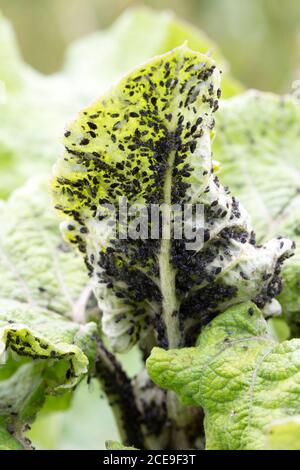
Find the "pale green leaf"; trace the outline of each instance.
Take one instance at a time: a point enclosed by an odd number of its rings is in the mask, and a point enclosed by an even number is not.
[[[233,304],[252,299],[262,307],[269,307],[280,286],[280,267],[285,258],[292,254],[292,243],[287,239],[272,240],[261,246],[256,246],[248,215],[226,188],[220,185],[213,172],[211,154],[211,136],[214,125],[213,113],[218,109],[220,74],[212,59],[182,46],[152,60],[130,73],[97,102],[83,111],[65,134],[65,154],[59,159],[54,172],[53,190],[56,208],[63,212],[66,220],[61,226],[65,237],[83,253],[90,273],[95,279],[95,291],[103,317],[103,329],[115,350],[124,351],[141,338],[148,337],[154,327],[160,345],[173,347],[192,343],[201,326],[218,313]],[[135,240],[129,237],[124,241],[114,234],[111,224],[111,215],[103,205],[110,202],[117,210],[121,195],[126,198],[128,205],[143,203],[148,216],[152,204],[203,204],[205,219],[205,243],[200,247],[187,249],[184,239],[178,241],[170,228],[170,239],[150,239],[151,231]]]
[[[0,420],[0,451],[7,450],[23,450],[23,446],[19,443],[19,441],[15,439],[13,435],[10,434],[8,430],[5,423],[1,422],[1,418]]]
[[[0,299],[0,358],[3,365],[10,359],[7,350],[15,352],[19,356],[36,360],[40,359],[47,361],[45,365],[52,369],[53,377],[50,381],[50,389],[57,390],[74,386],[78,381],[88,370],[88,360],[84,352],[91,353],[89,349],[92,335],[96,332],[95,324],[80,325],[70,321],[53,312],[12,300]],[[56,376],[56,364],[59,372]]]
[[[270,336],[266,322],[261,313],[254,304],[246,303],[231,308],[216,318],[203,330],[198,341],[197,347],[166,351],[158,348],[154,349],[148,361],[148,371],[153,381],[162,387],[175,391],[184,403],[203,407],[205,414],[205,432],[207,449],[238,450],[250,449],[255,450],[264,448],[267,430],[274,421],[300,414],[300,343],[298,339],[278,343]]]
[[[15,192],[7,202],[2,202],[0,209],[0,274],[1,278],[0,295],[0,416],[12,425],[31,421],[42,404],[46,394],[60,393],[75,386],[88,371],[95,355],[97,326],[93,323],[84,324],[88,299],[91,292],[81,258],[73,255],[60,237],[57,216],[52,209],[47,184],[42,180],[32,180],[24,187]]]
[[[228,184],[232,190],[239,198],[251,215],[254,228],[257,232],[260,241],[266,240],[270,237],[282,235],[290,238],[297,243],[296,255],[285,264],[283,271],[283,278],[285,282],[285,287],[279,299],[282,304],[284,312],[291,326],[292,333],[299,336],[300,314],[300,194],[300,161],[299,157],[300,145],[300,105],[293,97],[281,97],[271,94],[251,91],[238,97],[222,102],[218,116],[218,132],[213,148],[215,158],[221,162],[221,179],[224,184]]]
[[[137,450],[136,448],[132,447],[127,447],[117,441],[108,440],[107,442],[106,440],[106,449],[109,450]]]
[[[104,396],[99,383],[96,379],[92,379],[88,385],[85,379],[78,385],[72,394],[72,400],[69,407],[64,410],[56,411],[48,409],[47,401],[29,430],[26,435],[31,441],[34,447],[39,450],[104,450],[106,441],[108,436],[115,440],[119,440],[119,434],[110,405]],[[60,397],[53,397],[54,400]]]
[[[14,192],[7,202],[2,202],[0,206],[0,276],[2,280],[0,287],[0,297],[12,299],[25,303],[30,307],[39,307],[65,316],[69,318],[76,318],[81,322],[83,306],[80,302],[81,294],[88,282],[88,278],[84,270],[84,264],[79,256],[74,256],[69,247],[62,239],[58,229],[59,219],[52,206],[47,179],[37,178],[29,181],[27,185]]]
[[[271,424],[268,429],[267,436],[267,441],[266,446],[267,450],[300,450],[300,420],[299,416],[282,419]]]

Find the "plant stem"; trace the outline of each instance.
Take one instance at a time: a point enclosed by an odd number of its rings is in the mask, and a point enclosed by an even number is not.
[[[159,257],[160,277],[162,298],[163,316],[168,342],[168,348],[175,348],[180,346],[181,339],[178,316],[178,305],[176,293],[175,282],[176,273],[171,263],[171,223],[172,185],[172,176],[175,157],[175,152],[171,152],[167,168],[165,173],[164,192],[164,203],[162,206],[162,210],[163,230],[161,242],[161,249]]]
[[[124,445],[129,445],[140,449],[144,448],[143,437],[140,423],[141,419],[140,413],[137,407],[132,385],[130,380],[113,354],[106,349],[102,341],[99,341],[95,366],[95,374],[101,383],[103,389],[108,398],[109,403],[112,409],[119,430],[120,436]]]
[[[194,407],[186,406],[181,403],[175,393],[171,391],[168,391],[167,396],[167,406],[168,416],[173,424],[171,432],[170,449],[191,449],[195,448],[196,439],[200,437],[203,426],[203,418],[202,411]]]
[[[28,439],[24,434],[25,429],[26,431],[26,425],[24,428],[24,424],[20,421],[16,421],[14,424],[14,429],[13,434],[16,440],[23,446],[24,450],[35,450],[35,449],[32,445],[30,439]]]

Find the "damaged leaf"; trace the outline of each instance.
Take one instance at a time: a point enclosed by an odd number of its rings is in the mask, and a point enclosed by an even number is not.
[[[229,306],[251,299],[271,313],[278,308],[273,299],[281,289],[280,271],[282,262],[293,253],[293,243],[286,239],[275,239],[257,247],[248,215],[228,189],[223,187],[214,173],[211,151],[211,139],[220,91],[220,74],[212,59],[182,46],[164,55],[157,57],[130,73],[97,102],[84,110],[65,133],[65,152],[56,165],[52,185],[56,208],[64,214],[62,229],[66,239],[83,253],[90,276],[94,279],[96,296],[103,314],[103,330],[115,350],[122,352],[155,331],[157,343],[164,347],[177,347],[193,343],[202,325]],[[169,238],[160,232],[156,238],[152,236],[151,210],[155,205],[160,207],[162,217],[166,216],[166,208],[175,204],[181,208],[186,204],[192,206],[201,205],[204,211],[205,225],[201,247],[187,249],[185,237],[175,237],[174,228],[183,222],[167,223]],[[146,227],[147,235],[139,234],[138,238],[117,235],[112,228],[111,214],[106,207],[110,203],[116,209],[123,197],[129,205],[143,204],[141,211],[148,221],[142,221],[136,213],[130,219],[132,223]],[[116,222],[118,232],[122,234],[123,227],[120,217]]]
[[[0,417],[3,423],[11,429],[22,429],[23,424],[31,422],[47,394],[63,393],[67,389],[74,387],[88,371],[95,355],[97,326],[93,323],[84,324],[84,315],[89,292],[88,279],[82,267],[82,260],[71,252],[62,240],[58,229],[56,216],[50,205],[46,182],[42,180],[33,180],[26,186],[15,192],[7,202],[3,202],[0,208],[1,219],[0,236],[0,272],[1,278],[0,295]]]

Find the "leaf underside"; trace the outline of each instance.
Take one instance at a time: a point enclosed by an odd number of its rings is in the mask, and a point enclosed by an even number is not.
[[[292,243],[286,239],[274,240],[258,247],[246,212],[214,174],[211,155],[211,137],[214,124],[213,114],[218,108],[220,76],[213,60],[183,46],[152,60],[130,73],[97,102],[83,111],[65,134],[65,153],[56,165],[53,189],[56,208],[64,214],[66,221],[61,225],[65,238],[82,252],[90,274],[95,280],[95,293],[103,314],[103,329],[115,350],[124,351],[155,329],[158,344],[171,347],[192,344],[201,326],[226,307],[252,298],[260,307],[268,306],[281,287],[279,274],[282,261],[292,253]],[[203,247],[190,251],[186,249],[185,239],[177,240],[170,227],[170,239],[159,238],[121,240],[112,233],[109,217],[103,205],[109,203],[117,207],[121,197],[125,197],[129,205],[140,203],[146,207],[146,215],[151,213],[151,204],[180,204],[203,205],[206,224]],[[150,219],[147,228],[149,235],[153,227]]]
[[[21,430],[24,423],[31,422],[47,394],[62,393],[67,389],[74,387],[88,371],[90,359],[92,362],[95,352],[95,337],[97,330],[95,323],[80,324],[85,306],[82,302],[86,292],[88,280],[83,268],[82,260],[72,254],[59,234],[57,217],[51,207],[46,183],[42,180],[32,180],[28,185],[15,192],[7,202],[3,203],[0,208],[1,221],[0,234],[0,274],[1,278],[0,295],[0,417],[4,426],[8,426],[12,430],[17,428]]]

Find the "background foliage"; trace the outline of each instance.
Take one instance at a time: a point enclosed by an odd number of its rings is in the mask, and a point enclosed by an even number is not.
[[[246,86],[271,91],[290,91],[291,81],[299,76],[300,48],[299,28],[300,16],[300,4],[298,0],[253,0],[249,1],[233,0],[106,0],[0,0],[0,8],[14,25],[25,59],[36,68],[44,72],[49,73],[59,70],[63,62],[64,50],[71,41],[91,32],[106,27],[113,21],[128,7],[143,4],[158,9],[171,9],[181,17],[190,21],[209,35],[218,44],[231,65],[233,74],[243,82]]]

